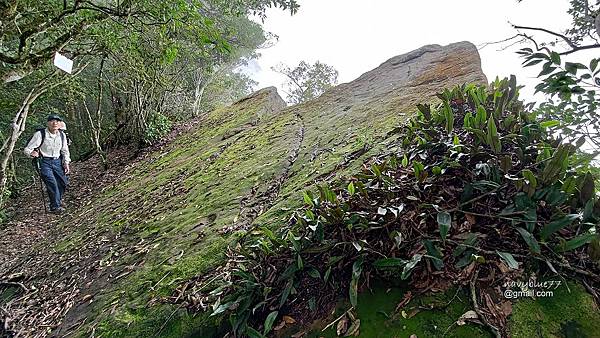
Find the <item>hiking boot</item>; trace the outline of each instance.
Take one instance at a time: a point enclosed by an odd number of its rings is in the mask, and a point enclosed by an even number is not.
[[[51,209],[50,212],[56,214],[60,214],[64,212],[65,212],[65,208],[61,207],[57,207],[59,208]]]

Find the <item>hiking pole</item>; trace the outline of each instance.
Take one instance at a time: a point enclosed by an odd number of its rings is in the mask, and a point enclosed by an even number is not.
[[[41,168],[39,160],[39,157],[37,157],[32,159],[32,164],[40,180],[40,189],[42,201],[42,203],[44,207],[45,214],[47,215],[47,209],[45,201],[43,184],[42,179],[41,172]]]

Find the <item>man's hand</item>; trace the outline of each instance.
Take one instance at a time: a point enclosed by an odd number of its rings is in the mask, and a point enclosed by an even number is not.
[[[65,164],[63,165],[65,174],[68,174],[66,175],[70,174],[71,170],[70,171],[70,166],[69,164]]]
[[[31,157],[35,158],[39,157],[39,152],[37,150],[33,150],[31,153]]]

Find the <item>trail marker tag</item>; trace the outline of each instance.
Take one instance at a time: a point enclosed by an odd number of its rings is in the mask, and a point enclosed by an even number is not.
[[[61,54],[57,52],[55,54],[54,61],[54,65],[64,71],[70,74],[72,73],[73,63],[74,62]]]

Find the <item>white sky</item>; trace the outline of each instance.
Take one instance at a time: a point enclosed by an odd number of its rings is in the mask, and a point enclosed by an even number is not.
[[[279,40],[273,47],[259,51],[263,55],[249,65],[250,74],[259,83],[259,87],[276,86],[282,95],[283,76],[269,69],[281,62],[293,67],[303,60],[313,63],[318,60],[334,67],[339,71],[339,83],[349,82],[394,56],[408,52],[427,44],[446,45],[450,43],[467,40],[479,47],[485,43],[503,40],[516,34],[508,22],[521,25],[542,27],[559,31],[568,27],[570,19],[566,12],[569,2],[565,0],[525,0],[519,4],[514,0],[428,0],[412,1],[390,0],[299,0],[300,10],[293,16],[279,9],[269,9],[263,28],[279,36]],[[525,70],[521,66],[522,60],[513,52],[517,49],[530,46],[520,45],[505,51],[499,51],[501,45],[491,45],[480,50],[483,71],[491,82],[498,74],[501,78],[515,73],[519,84],[529,86],[522,91],[522,98],[530,98],[533,92],[534,78],[541,69],[535,66]]]

